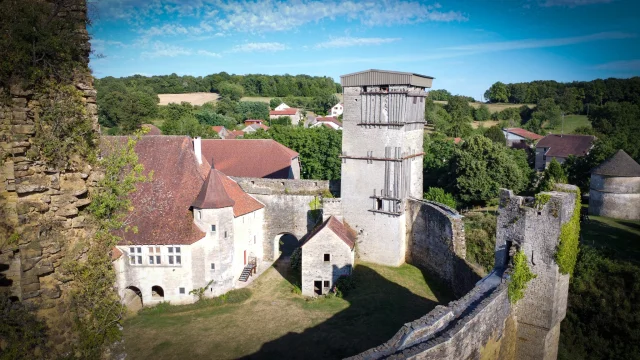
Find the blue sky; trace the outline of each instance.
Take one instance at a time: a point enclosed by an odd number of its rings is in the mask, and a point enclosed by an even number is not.
[[[96,77],[171,74],[202,76],[223,71],[230,73],[299,74],[330,76],[337,81],[342,74],[373,68],[414,72],[435,77],[434,88],[479,98],[490,85],[496,81],[515,82],[538,80],[570,81],[612,77],[628,77],[640,75],[640,0],[533,0],[453,1],[428,2],[399,0],[373,1],[319,1],[315,0],[269,1],[169,0],[99,0],[91,5],[93,50],[105,57],[93,57],[90,63]]]

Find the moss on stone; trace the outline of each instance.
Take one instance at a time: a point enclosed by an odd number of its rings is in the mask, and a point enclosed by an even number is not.
[[[531,272],[527,262],[527,258],[523,251],[519,250],[515,255],[513,259],[513,269],[511,275],[511,280],[508,287],[508,294],[510,302],[514,304],[524,296],[524,291],[526,288],[529,281],[537,277],[537,275]]]
[[[581,199],[579,189],[574,192],[576,197],[575,202],[575,207],[571,218],[569,221],[562,225],[559,240],[558,246],[556,250],[555,259],[559,267],[561,273],[568,274],[572,276],[578,256],[579,250],[580,220]],[[567,190],[557,189],[557,190],[567,192]]]
[[[542,193],[540,193],[535,195],[534,206],[536,209],[541,210],[548,202],[551,198],[551,195]]]

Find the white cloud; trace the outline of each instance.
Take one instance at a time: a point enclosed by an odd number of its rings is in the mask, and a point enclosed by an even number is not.
[[[248,43],[239,45],[235,45],[231,50],[227,51],[233,53],[240,52],[270,52],[281,51],[287,49],[286,45],[276,42],[265,42],[263,43]]]
[[[108,47],[123,47],[126,45],[120,41],[106,40],[94,38],[90,40],[90,43],[93,51],[99,52],[103,52]]]
[[[635,59],[633,60],[615,61],[597,65],[592,68],[596,69],[603,70],[628,71],[640,71],[640,59]]]
[[[211,52],[204,50],[198,50],[197,54],[212,57],[217,57],[217,58],[221,57],[221,55],[217,53]]]
[[[467,51],[482,52],[490,52],[510,50],[523,49],[542,48],[563,46],[582,43],[604,40],[609,40],[634,38],[638,35],[634,34],[621,32],[604,32],[583,36],[549,39],[525,39],[521,40],[475,44],[447,47],[443,50]]]
[[[198,26],[185,26],[178,24],[167,24],[160,26],[153,26],[149,28],[145,29],[140,29],[139,33],[146,37],[163,36],[167,36],[188,35],[195,36],[213,32],[215,29],[205,21],[201,21]]]
[[[174,18],[204,18],[213,21],[209,26],[214,25],[222,31],[261,33],[272,31],[285,31],[326,20],[334,20],[340,18],[370,26],[384,26],[428,22],[466,21],[467,17],[461,11],[445,10],[438,4],[428,5],[418,0],[361,1],[353,0],[347,1],[331,0],[327,1],[315,0],[243,0],[237,1],[203,0],[102,0],[96,3],[98,18],[124,19],[134,25],[142,26],[164,14]],[[144,30],[151,33],[162,32],[177,33],[189,27],[175,24],[172,28],[154,27]],[[198,28],[204,30],[202,22]]]
[[[194,51],[178,46],[164,43],[159,41],[155,41],[155,42],[151,44],[151,50],[142,52],[141,55],[144,58],[169,57],[183,56],[188,55],[192,55]]]
[[[336,48],[356,46],[371,45],[378,45],[382,44],[389,43],[401,40],[400,38],[368,38],[348,37],[344,37],[334,38],[327,41],[316,44],[314,48]]]
[[[544,7],[552,7],[556,6],[573,7],[587,5],[606,3],[610,3],[615,0],[545,0],[539,4]]]

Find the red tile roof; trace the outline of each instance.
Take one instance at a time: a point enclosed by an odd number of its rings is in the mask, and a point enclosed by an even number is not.
[[[228,133],[230,133],[227,137],[227,139],[234,139],[239,137],[243,137],[244,136],[244,132],[240,130],[233,130]]]
[[[344,224],[338,220],[334,216],[330,216],[327,220],[317,227],[310,233],[307,236],[300,246],[303,246],[315,237],[322,229],[327,228],[329,229],[348,245],[350,249],[353,249],[355,245],[356,235],[354,231]]]
[[[256,124],[254,123],[263,124],[261,123],[265,120],[259,119],[248,119],[244,121],[244,124],[247,125]]]
[[[123,236],[120,245],[134,244],[138,245],[161,244],[167,245],[174,244],[188,245],[200,240],[205,234],[193,223],[193,215],[190,209],[192,203],[199,193],[211,167],[205,159],[202,164],[198,164],[193,149],[192,140],[186,136],[144,136],[138,141],[135,150],[146,173],[153,171],[152,181],[137,184],[137,191],[131,195],[133,210],[130,214],[131,223],[138,228],[138,233],[118,231],[118,235]],[[127,137],[108,137],[102,137],[104,146],[122,144],[127,141]]]
[[[543,138],[543,136],[537,134],[526,130],[521,128],[506,128],[505,131],[512,133],[530,140],[538,140]]]
[[[144,135],[162,135],[162,133],[160,129],[154,125],[152,124],[142,124],[141,127],[145,129],[149,129],[149,131]]]
[[[283,115],[281,116],[288,115],[295,115],[298,111],[298,109],[296,108],[286,108],[288,109],[278,110],[273,110],[269,112],[269,115],[279,115],[277,116]]]
[[[212,126],[212,128],[215,132],[219,134],[223,129],[225,130],[227,129],[223,126]]]
[[[591,148],[596,137],[589,135],[564,135],[552,134],[544,137],[536,144],[536,148],[549,148],[545,155],[549,156],[566,158],[570,155],[579,156],[583,156],[587,154]]]
[[[197,208],[206,209],[215,209],[229,207],[233,207],[234,216],[237,217],[260,209],[265,206],[243,191],[236,182],[232,180],[218,170],[212,169],[198,196],[192,205]]]
[[[112,261],[114,261],[121,257],[123,255],[122,251],[120,251],[117,247],[113,247],[112,249],[111,256]]]
[[[341,127],[342,125],[342,123],[335,117],[320,117],[316,118],[316,121],[321,122],[330,122],[335,124]]]
[[[288,178],[292,160],[298,157],[298,153],[270,139],[230,140],[221,140],[207,139],[202,141],[202,148],[203,158],[213,165],[213,168],[219,170],[228,176],[267,178]]]

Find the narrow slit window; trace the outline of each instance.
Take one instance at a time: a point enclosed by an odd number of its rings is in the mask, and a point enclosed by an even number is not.
[[[211,263],[210,266],[211,264],[211,270],[214,270],[215,272],[215,263]]]
[[[325,262],[329,262],[330,260],[330,254],[324,254],[324,260]]]
[[[211,225],[211,232],[216,232],[216,225]]]

